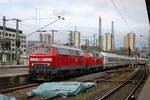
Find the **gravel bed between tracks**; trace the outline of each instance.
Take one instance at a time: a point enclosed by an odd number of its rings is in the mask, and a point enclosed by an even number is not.
[[[127,78],[132,72],[135,68],[127,67],[126,68],[122,68],[112,72],[106,72],[106,74],[101,76],[100,78],[99,73],[93,74],[90,74],[91,78],[90,76],[91,79],[88,78],[90,77],[85,78],[85,76],[82,76],[78,78],[74,78],[70,80],[67,81],[87,81],[96,82],[97,84],[97,88],[92,88],[86,91],[87,92],[80,93],[80,94],[76,96],[70,97],[64,99],[60,97],[56,97],[48,100],[97,100],[109,91],[111,90]],[[16,97],[17,99],[22,100],[44,100],[47,98],[38,97],[40,96],[35,96],[30,98],[26,98],[26,93],[38,87],[36,86],[37,87],[32,87],[23,89],[10,92],[9,93],[5,93],[5,95],[10,96]],[[101,71],[100,73],[102,73]],[[91,76],[93,75],[93,77]]]

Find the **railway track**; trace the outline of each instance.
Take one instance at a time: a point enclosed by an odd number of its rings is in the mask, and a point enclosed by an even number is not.
[[[40,83],[32,83],[28,82],[28,83],[18,85],[18,86],[11,87],[2,89],[0,89],[0,93],[6,93],[18,90],[27,88],[34,87],[40,85]]]
[[[124,82],[119,85],[113,89],[105,95],[98,100],[128,100],[134,97],[135,96],[133,96],[135,92],[142,83],[144,79],[146,74],[146,70],[145,65],[143,68],[143,66],[141,67],[133,73],[132,73],[128,79]]]
[[[40,84],[41,83],[36,83],[29,82],[15,86],[4,88],[0,89],[0,93],[6,93],[18,90],[27,88],[39,86]],[[109,71],[101,72],[100,74],[96,75],[95,76],[95,77],[90,79],[84,78],[74,78],[71,80],[69,81],[76,81],[89,82],[89,81],[92,82],[96,80],[97,79],[101,78],[101,81],[108,79],[110,77],[105,77],[104,79],[104,77],[106,73],[111,73],[115,72],[115,70],[111,70]],[[89,76],[91,76],[90,73]],[[82,75],[81,77],[83,77]],[[66,81],[68,81],[67,79]],[[99,77],[96,77],[97,76]]]
[[[41,84],[39,83],[28,83],[20,86],[4,89],[0,90],[0,93],[3,93],[7,95],[8,93],[8,96],[14,96],[18,98],[20,100],[42,100],[44,99],[35,96],[34,98],[34,96],[32,97],[27,96],[26,93],[37,87],[37,86]],[[124,72],[127,72],[125,71],[121,69],[117,69],[118,70],[114,69],[116,70],[111,70],[103,72],[91,74],[83,76],[81,76],[78,78],[79,77],[75,78],[74,78],[70,80],[65,80],[68,81],[76,81],[83,82],[87,82],[91,81],[89,82],[94,82],[99,83],[104,81],[110,79],[114,78],[115,76],[114,77],[110,77],[110,74],[116,74],[118,77],[122,72],[122,71]],[[16,94],[18,93],[21,95],[15,96],[15,94]],[[57,98],[52,98],[55,99]],[[121,72],[120,70],[121,70],[122,70]],[[128,73],[128,70],[127,71]],[[22,92],[24,93],[21,93]]]

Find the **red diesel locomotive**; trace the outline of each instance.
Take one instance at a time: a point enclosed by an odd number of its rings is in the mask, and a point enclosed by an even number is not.
[[[102,68],[102,64],[103,60],[102,55],[101,57],[99,53],[92,52],[88,52],[88,50],[85,54],[84,51],[80,49],[75,48],[66,46],[50,45],[42,45],[44,46],[39,46],[33,47],[30,53],[29,60],[30,69],[29,70],[30,77],[31,79],[40,80],[51,80],[57,77],[65,77],[69,75],[79,75],[85,73],[86,73],[90,70],[91,71],[97,71]]]
[[[90,70],[89,71],[93,72],[94,71],[98,71],[102,69],[103,67],[103,59],[104,59],[102,55],[99,53],[95,51],[86,51],[85,54],[85,66],[87,66]]]

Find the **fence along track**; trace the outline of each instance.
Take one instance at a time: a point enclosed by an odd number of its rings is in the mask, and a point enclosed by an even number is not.
[[[115,88],[105,95],[98,100],[118,100],[116,99],[121,100],[128,100],[140,85],[142,82],[144,80],[146,71],[144,66],[141,66],[140,68],[130,75],[128,79],[124,82]]]

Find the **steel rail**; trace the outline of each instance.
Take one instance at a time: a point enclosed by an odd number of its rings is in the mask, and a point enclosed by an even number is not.
[[[0,93],[6,93],[18,90],[27,88],[37,86],[40,84],[38,83],[25,83],[27,84],[17,85],[19,86],[10,87],[3,89],[0,90]]]
[[[133,90],[132,92],[131,90],[131,92],[127,98],[125,99],[128,100],[131,98],[131,97],[136,91],[142,83],[144,81],[146,74],[146,68],[144,66],[144,74],[142,78]]]
[[[130,82],[128,81],[135,77],[138,72],[140,71],[141,67],[139,69],[130,75],[128,79],[124,82],[122,83],[118,86],[109,92],[105,95],[100,98],[99,100],[104,100],[105,99],[118,90],[122,87],[127,83]]]
[[[3,88],[0,89],[0,93],[4,93],[11,92],[17,90],[26,88],[31,87],[37,86],[41,84],[40,83],[36,83],[26,82],[28,83],[18,84],[20,85],[11,86]],[[119,69],[114,69],[112,70],[108,70],[101,72],[100,72],[102,76],[106,74],[107,73],[112,72],[114,72]],[[90,80],[82,80],[82,82],[85,82]],[[96,80],[94,77],[92,80]],[[94,74],[93,72],[92,74]],[[90,74],[89,73],[89,75],[90,75]],[[105,80],[105,79],[104,78],[104,80]]]

